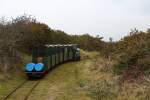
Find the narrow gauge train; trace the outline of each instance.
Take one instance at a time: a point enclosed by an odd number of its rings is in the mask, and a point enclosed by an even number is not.
[[[32,63],[30,63],[26,64],[25,68],[25,72],[30,80],[31,77],[32,78],[36,77],[39,78],[46,74],[49,71],[59,64],[70,61],[76,61],[80,60],[80,48],[78,44],[69,44],[67,45],[51,45],[37,46],[33,48],[32,53]]]

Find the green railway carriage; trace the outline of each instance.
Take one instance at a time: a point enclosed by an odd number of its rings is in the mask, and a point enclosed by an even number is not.
[[[32,63],[27,64],[25,68],[26,69],[26,73],[29,78],[34,77],[40,77],[44,75],[50,70],[54,68],[55,66],[65,62],[72,61],[76,61],[80,60],[80,48],[78,44],[69,44],[63,45],[57,44],[59,45],[45,45],[35,46],[32,51]]]

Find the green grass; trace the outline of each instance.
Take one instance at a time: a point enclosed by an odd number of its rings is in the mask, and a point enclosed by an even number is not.
[[[13,72],[15,73],[11,73],[11,77],[10,78],[6,78],[2,77],[4,78],[0,80],[0,99],[4,98],[7,94],[20,84],[22,82],[26,79],[24,75],[19,72]],[[2,73],[0,76],[3,76]]]
[[[61,65],[48,74],[41,82],[38,86],[33,93],[30,98],[30,100],[35,100],[40,99],[38,100],[45,99],[51,100],[52,98],[58,100],[90,100],[88,96],[86,95],[86,91],[85,91],[80,87],[83,87],[85,83],[84,79],[78,75],[81,75],[79,71],[81,71],[83,66],[81,65],[85,63],[85,61],[81,61],[79,62],[73,62]]]
[[[82,58],[82,60],[78,62],[70,62],[59,66],[44,77],[40,83],[35,89],[31,95],[30,94],[29,100],[150,100],[150,78],[148,77],[143,77],[143,80],[126,81],[122,79],[121,75],[115,75],[113,72],[113,65],[117,62],[115,61],[111,61],[107,59],[101,58],[97,52],[87,52],[83,51],[81,52]],[[4,96],[18,84],[24,80],[25,80],[25,76],[19,73],[14,73],[12,78],[4,81],[5,80],[0,80],[0,98]]]
[[[68,99],[77,100],[75,99],[84,100],[89,100],[89,98],[86,94],[86,90],[85,92],[81,87],[83,87],[85,83],[85,81],[83,77],[81,77],[82,70],[84,69],[84,66],[83,66],[86,61],[84,59],[83,61],[77,62],[72,62],[58,66],[57,68],[52,71],[47,75],[43,78],[41,82],[33,92],[29,98],[29,100],[41,100],[46,99],[53,98],[57,100],[61,100],[60,99],[64,100]],[[0,98],[4,97],[5,96],[12,90],[22,82],[26,79],[25,75],[20,74],[20,72],[16,72],[12,74],[11,75],[11,79],[5,79],[0,81]],[[27,61],[26,59],[29,57],[27,57],[26,56],[25,61]]]
[[[26,55],[25,55],[23,60],[24,64],[21,64],[16,65],[16,67],[10,71],[5,75],[4,73],[0,72],[0,99],[4,98],[8,93],[14,89],[25,80],[27,79],[27,78],[23,72],[23,67],[25,63],[26,63],[31,61],[31,57]]]

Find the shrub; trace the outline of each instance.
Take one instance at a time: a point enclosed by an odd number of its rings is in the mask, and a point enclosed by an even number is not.
[[[115,73],[119,74],[126,73],[126,71],[129,75],[129,72],[132,76],[134,73],[134,76],[139,76],[141,72],[143,74],[148,74],[150,69],[150,38],[150,32],[145,33],[141,32],[137,32],[131,35],[126,37],[117,43],[117,45],[118,53],[115,55],[119,55],[118,63],[115,68],[114,71]]]

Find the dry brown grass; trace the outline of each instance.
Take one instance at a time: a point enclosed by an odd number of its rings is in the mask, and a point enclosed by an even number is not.
[[[100,58],[102,57],[96,58],[96,57],[91,60],[89,60],[88,64],[85,66],[88,66],[88,71],[86,72],[90,74],[88,77],[90,81],[89,82],[87,85],[86,89],[88,92],[89,90],[88,95],[95,100],[150,100],[150,77],[143,77],[139,79],[132,81],[134,80],[124,80],[122,76],[116,75],[113,72],[113,65],[117,62],[113,61],[109,61],[108,59]]]
[[[89,59],[97,58],[99,55],[99,53],[95,51],[89,53],[89,52],[81,50],[81,58],[82,60]]]

